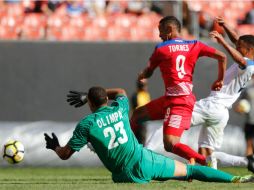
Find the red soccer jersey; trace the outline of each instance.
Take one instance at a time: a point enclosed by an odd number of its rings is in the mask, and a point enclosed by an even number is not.
[[[163,42],[157,45],[149,61],[149,69],[154,69],[159,65],[164,82],[166,93],[166,95],[171,96],[188,95],[192,93],[192,77],[197,59],[202,56],[208,56],[212,54],[217,50],[204,44],[196,40],[185,40],[178,38],[167,41]]]

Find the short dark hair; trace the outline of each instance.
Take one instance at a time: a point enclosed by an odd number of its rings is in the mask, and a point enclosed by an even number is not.
[[[239,37],[239,41],[240,40],[244,42],[249,46],[254,47],[254,35],[243,35]]]
[[[164,27],[162,28],[166,28],[169,24],[172,24],[176,26],[179,33],[180,31],[181,33],[181,24],[180,22],[176,17],[172,16],[167,16],[163,18],[162,18],[159,23]]]
[[[91,103],[95,106],[98,107],[107,102],[107,93],[105,89],[101,87],[97,86],[93,87],[91,87],[88,92],[88,98]]]

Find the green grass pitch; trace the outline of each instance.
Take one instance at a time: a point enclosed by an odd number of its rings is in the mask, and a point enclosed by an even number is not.
[[[250,189],[254,190],[254,183],[242,184],[211,183],[205,182],[201,182],[194,180],[190,182],[171,180],[164,182],[159,182],[153,181],[147,184],[115,184],[112,182],[110,173],[104,168],[22,168],[13,166],[6,168],[0,168],[0,190],[4,189],[9,190],[27,190],[31,189],[40,190],[82,190],[116,190],[120,189],[127,190],[138,190],[142,189],[146,190],[160,190],[164,189],[171,190],[169,189],[178,190],[199,190],[197,189],[204,190],[224,190],[243,189],[245,190]],[[251,174],[245,168],[224,168],[223,170],[231,173],[236,175],[240,175]]]

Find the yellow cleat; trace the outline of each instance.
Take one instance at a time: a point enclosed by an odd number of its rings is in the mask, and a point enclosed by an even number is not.
[[[252,175],[247,175],[245,176],[234,176],[231,182],[234,183],[254,183],[254,176]]]

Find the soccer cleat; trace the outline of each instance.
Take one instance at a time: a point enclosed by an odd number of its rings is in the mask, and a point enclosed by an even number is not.
[[[214,169],[217,169],[217,159],[212,155],[214,154],[211,155],[206,157],[206,162],[208,167],[210,167]]]
[[[254,176],[250,175],[245,175],[247,176],[234,176],[232,180],[230,181],[233,183],[254,183]]]
[[[249,155],[248,157],[247,155],[248,163],[248,167],[247,165],[248,170],[254,173],[254,155]]]

